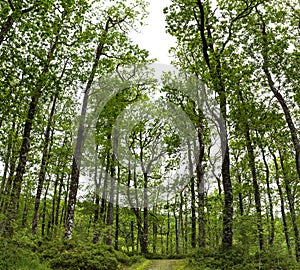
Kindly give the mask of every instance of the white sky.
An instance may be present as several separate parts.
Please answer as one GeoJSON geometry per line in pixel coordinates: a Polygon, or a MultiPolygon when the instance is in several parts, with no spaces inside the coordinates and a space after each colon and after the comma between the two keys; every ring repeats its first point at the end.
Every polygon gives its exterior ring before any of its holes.
{"type": "Polygon", "coordinates": [[[175,38],[166,33],[165,28],[165,16],[163,13],[163,8],[169,5],[172,2],[169,0],[147,0],[150,4],[148,7],[149,15],[145,22],[145,26],[141,28],[140,33],[133,33],[131,37],[141,48],[146,49],[150,52],[150,58],[157,58],[159,63],[166,64],[170,64],[171,58],[169,55],[168,51],[170,47],[175,45],[175,38]]]}

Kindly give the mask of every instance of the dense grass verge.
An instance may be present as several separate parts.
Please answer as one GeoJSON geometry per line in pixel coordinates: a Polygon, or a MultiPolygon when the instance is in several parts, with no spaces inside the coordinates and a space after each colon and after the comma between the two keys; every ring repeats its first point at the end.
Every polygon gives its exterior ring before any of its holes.
{"type": "Polygon", "coordinates": [[[37,251],[37,246],[32,242],[26,240],[22,238],[18,239],[12,239],[0,238],[0,269],[11,270],[34,270],[32,269],[39,270],[50,270],[49,264],[46,262],[42,262],[38,255],[40,254],[37,251]]]}
{"type": "Polygon", "coordinates": [[[235,247],[229,251],[215,250],[208,248],[199,249],[190,255],[188,259],[188,269],[199,270],[245,270],[253,270],[257,269],[264,270],[296,270],[300,269],[300,264],[298,263],[287,254],[285,250],[275,249],[270,249],[263,252],[256,252],[252,254],[243,250],[242,248],[235,247]]]}
{"type": "Polygon", "coordinates": [[[52,269],[61,270],[112,270],[122,269],[126,266],[141,262],[144,259],[140,256],[129,256],[124,253],[117,251],[110,247],[99,244],[90,244],[79,242],[73,240],[65,242],[59,239],[51,241],[42,241],[28,238],[26,236],[12,239],[0,238],[0,269],[11,270],[48,270],[52,269]]]}
{"type": "MultiPolygon", "coordinates": [[[[11,270],[49,270],[53,269],[62,270],[92,270],[145,269],[151,261],[166,259],[185,259],[181,256],[161,256],[153,254],[147,254],[147,259],[138,255],[127,255],[112,248],[101,244],[92,244],[74,240],[68,241],[63,241],[59,238],[51,241],[42,240],[20,235],[12,239],[0,238],[0,269],[11,270]]],[[[235,246],[231,251],[225,251],[207,248],[199,249],[186,257],[187,266],[184,264],[178,265],[178,269],[200,270],[253,270],[257,269],[264,270],[295,270],[300,269],[300,264],[286,254],[286,250],[274,249],[270,249],[263,252],[249,252],[235,246]]]]}

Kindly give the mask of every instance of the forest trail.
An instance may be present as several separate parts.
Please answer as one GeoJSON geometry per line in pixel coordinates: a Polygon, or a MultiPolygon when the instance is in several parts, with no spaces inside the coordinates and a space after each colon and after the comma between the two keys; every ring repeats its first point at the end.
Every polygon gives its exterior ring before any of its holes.
{"type": "Polygon", "coordinates": [[[185,260],[155,260],[144,270],[178,270],[183,269],[184,261],[185,260]]]}

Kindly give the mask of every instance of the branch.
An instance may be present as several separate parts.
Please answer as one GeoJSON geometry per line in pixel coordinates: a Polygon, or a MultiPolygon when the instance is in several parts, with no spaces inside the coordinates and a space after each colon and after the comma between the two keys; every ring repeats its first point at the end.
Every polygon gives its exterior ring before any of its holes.
{"type": "Polygon", "coordinates": [[[12,0],[8,0],[9,5],[12,11],[16,10],[15,9],[11,1],[12,0]]]}
{"type": "Polygon", "coordinates": [[[203,5],[201,1],[202,0],[197,0],[197,4],[200,10],[200,19],[201,21],[198,20],[197,15],[195,9],[193,9],[194,17],[197,23],[198,29],[199,29],[203,45],[203,55],[206,63],[209,68],[210,68],[210,62],[208,54],[208,45],[207,40],[205,34],[205,14],[203,5]]]}
{"type": "Polygon", "coordinates": [[[22,14],[23,14],[27,13],[31,11],[35,8],[37,7],[34,5],[26,9],[24,9],[22,10],[22,14]]]}
{"type": "Polygon", "coordinates": [[[247,7],[232,20],[229,26],[229,31],[228,36],[225,42],[224,42],[220,51],[220,55],[223,52],[226,46],[230,40],[232,36],[232,28],[235,22],[241,19],[246,17],[251,13],[254,8],[257,8],[260,3],[261,2],[259,2],[254,5],[251,5],[256,1],[252,1],[250,4],[246,3],[247,7]]]}

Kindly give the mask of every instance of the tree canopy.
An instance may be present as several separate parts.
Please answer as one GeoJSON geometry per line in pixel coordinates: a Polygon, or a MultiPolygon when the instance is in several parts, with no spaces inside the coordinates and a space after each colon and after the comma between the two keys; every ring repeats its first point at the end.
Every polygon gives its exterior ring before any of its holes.
{"type": "Polygon", "coordinates": [[[170,52],[173,56],[173,71],[167,71],[158,77],[160,66],[151,59],[148,52],[133,42],[129,33],[140,29],[147,15],[148,3],[143,0],[122,1],[50,0],[29,1],[9,0],[0,2],[0,207],[1,269],[120,269],[133,263],[142,264],[145,258],[184,258],[188,269],[298,269],[300,258],[299,211],[300,151],[299,122],[300,90],[299,72],[300,56],[300,6],[297,0],[272,1],[240,0],[231,1],[173,0],[165,8],[166,32],[177,40],[170,52]]]}

